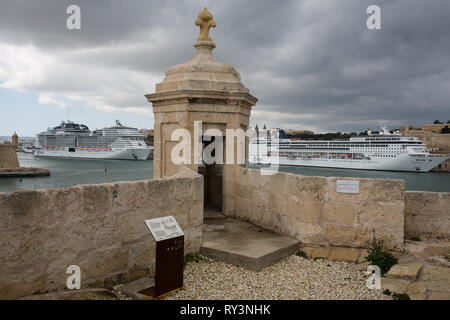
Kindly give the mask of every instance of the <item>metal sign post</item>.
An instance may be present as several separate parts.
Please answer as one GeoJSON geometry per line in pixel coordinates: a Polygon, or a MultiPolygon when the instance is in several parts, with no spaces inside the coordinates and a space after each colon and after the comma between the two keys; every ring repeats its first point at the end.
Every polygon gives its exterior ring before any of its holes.
{"type": "Polygon", "coordinates": [[[172,215],[167,217],[145,220],[146,224],[156,241],[156,255],[155,278],[155,286],[150,288],[144,289],[140,293],[147,295],[152,296],[156,299],[161,298],[166,295],[183,287],[183,271],[184,249],[184,233],[172,215]]]}

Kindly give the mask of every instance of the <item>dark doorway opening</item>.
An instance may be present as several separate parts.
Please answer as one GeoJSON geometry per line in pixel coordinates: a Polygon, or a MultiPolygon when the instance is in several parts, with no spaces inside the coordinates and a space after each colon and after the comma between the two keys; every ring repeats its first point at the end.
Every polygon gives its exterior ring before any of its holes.
{"type": "MultiPolygon", "coordinates": [[[[203,175],[204,179],[204,209],[205,217],[210,216],[222,214],[223,196],[223,185],[223,164],[219,164],[215,163],[211,164],[207,164],[203,159],[203,163],[199,167],[199,173],[203,175]]],[[[216,138],[211,136],[211,141],[203,141],[203,151],[210,144],[214,142],[216,138]]],[[[214,150],[211,155],[214,157],[216,156],[214,150]]]]}

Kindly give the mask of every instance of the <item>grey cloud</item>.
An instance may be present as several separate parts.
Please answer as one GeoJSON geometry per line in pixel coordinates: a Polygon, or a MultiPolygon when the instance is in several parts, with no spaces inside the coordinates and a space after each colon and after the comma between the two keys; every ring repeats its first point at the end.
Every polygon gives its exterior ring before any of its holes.
{"type": "MultiPolygon", "coordinates": [[[[438,119],[446,121],[449,117],[450,86],[450,2],[446,0],[382,0],[378,1],[358,0],[277,1],[269,0],[223,0],[206,2],[209,9],[213,14],[218,26],[210,32],[217,45],[214,55],[218,60],[233,64],[242,75],[244,83],[261,100],[254,110],[262,111],[252,121],[270,122],[288,128],[310,127],[325,131],[356,131],[378,126],[378,121],[386,121],[391,128],[407,124],[419,125],[438,119]],[[382,30],[371,31],[366,28],[366,9],[369,4],[379,4],[382,11],[382,30]],[[278,118],[263,119],[261,115],[269,111],[279,112],[278,118]],[[282,118],[282,113],[296,115],[293,119],[282,118]],[[302,114],[318,115],[302,120],[302,114]]],[[[103,68],[151,75],[162,80],[165,68],[190,59],[195,53],[192,44],[198,34],[193,21],[205,2],[200,0],[140,1],[105,0],[101,1],[20,1],[0,3],[0,42],[20,45],[29,43],[66,61],[95,70],[103,68]],[[79,4],[82,9],[82,30],[74,32],[65,29],[65,8],[70,4],[79,4]]],[[[64,76],[55,72],[49,81],[38,86],[35,90],[49,90],[56,82],[59,93],[84,90],[64,81],[64,76]]],[[[131,98],[129,92],[116,102],[119,107],[142,104],[142,96],[131,98]]],[[[142,95],[153,90],[155,83],[147,83],[142,86],[148,88],[142,95]]]]}

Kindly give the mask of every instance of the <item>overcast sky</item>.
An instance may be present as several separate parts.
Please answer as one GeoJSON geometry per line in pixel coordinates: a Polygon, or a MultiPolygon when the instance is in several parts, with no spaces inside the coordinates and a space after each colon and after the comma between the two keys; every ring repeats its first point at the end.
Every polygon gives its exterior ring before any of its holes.
{"type": "Polygon", "coordinates": [[[198,13],[206,4],[218,26],[210,33],[217,46],[213,54],[218,61],[230,63],[240,72],[244,83],[259,100],[252,113],[251,126],[255,124],[317,131],[361,131],[367,128],[378,128],[380,123],[392,129],[407,124],[418,126],[437,120],[450,121],[450,1],[446,0],[291,0],[185,0],[84,0],[9,0],[0,2],[0,135],[10,135],[14,130],[23,136],[31,136],[66,119],[82,122],[92,128],[111,126],[116,118],[126,124],[141,128],[153,128],[152,105],[145,100],[145,94],[154,92],[155,84],[164,78],[164,72],[169,66],[189,60],[196,54],[192,44],[198,36],[198,28],[193,24],[198,13]],[[72,3],[81,7],[81,30],[67,30],[66,25],[66,9],[72,3]],[[366,8],[371,4],[380,5],[382,30],[368,30],[366,8]]]}

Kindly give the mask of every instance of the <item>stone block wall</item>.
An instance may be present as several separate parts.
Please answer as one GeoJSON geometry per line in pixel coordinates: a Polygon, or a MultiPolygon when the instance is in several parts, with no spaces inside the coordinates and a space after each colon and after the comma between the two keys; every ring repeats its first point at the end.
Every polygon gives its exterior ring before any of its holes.
{"type": "Polygon", "coordinates": [[[303,176],[286,173],[280,173],[270,176],[263,176],[258,169],[237,168],[236,175],[228,175],[227,185],[229,189],[234,188],[235,210],[229,210],[226,214],[248,220],[264,228],[292,236],[301,241],[304,245],[323,246],[362,247],[374,238],[385,240],[386,244],[390,249],[399,250],[403,249],[404,235],[404,203],[405,185],[403,180],[379,179],[363,179],[303,176]],[[336,180],[360,180],[360,194],[355,194],[336,193],[336,180]],[[229,180],[234,177],[234,186],[229,180]]]}
{"type": "Polygon", "coordinates": [[[17,146],[16,145],[8,144],[0,144],[0,168],[18,168],[20,167],[16,151],[17,146]]]}
{"type": "Polygon", "coordinates": [[[450,239],[450,193],[428,192],[417,192],[409,191],[405,193],[405,235],[407,238],[414,237],[420,237],[445,238],[450,239]]]}
{"type": "Polygon", "coordinates": [[[155,260],[155,242],[143,221],[147,219],[173,215],[185,233],[185,252],[198,252],[201,244],[203,217],[203,177],[187,169],[183,169],[175,176],[168,179],[113,183],[94,185],[83,185],[65,188],[20,191],[11,193],[0,193],[0,299],[12,299],[37,293],[42,293],[65,289],[67,277],[66,270],[69,265],[78,265],[81,269],[81,287],[100,286],[109,287],[117,283],[130,281],[153,273],[155,260]]]}

